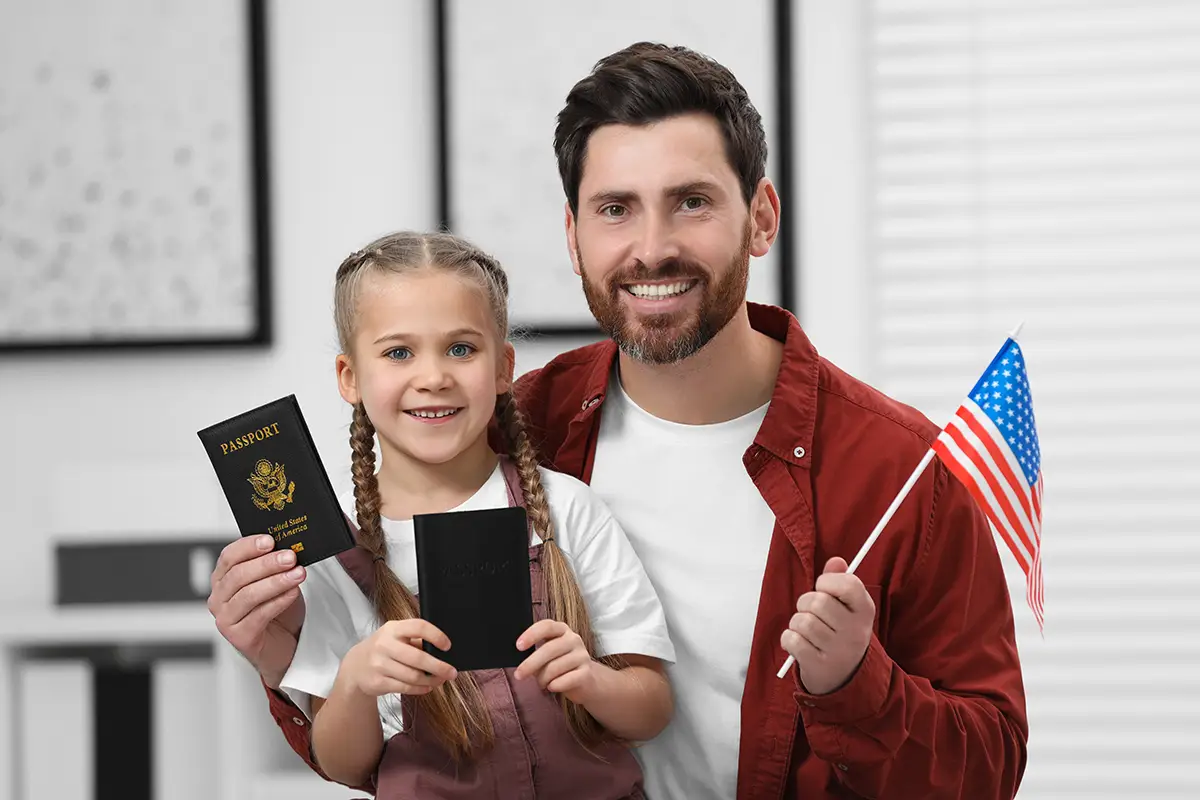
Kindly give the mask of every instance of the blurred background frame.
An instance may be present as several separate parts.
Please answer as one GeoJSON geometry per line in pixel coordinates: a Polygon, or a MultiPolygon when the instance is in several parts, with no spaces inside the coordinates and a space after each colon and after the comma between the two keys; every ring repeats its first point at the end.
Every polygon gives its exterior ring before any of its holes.
{"type": "Polygon", "coordinates": [[[512,325],[525,335],[568,339],[601,337],[572,269],[563,234],[564,198],[552,147],[557,114],[574,82],[587,75],[599,58],[640,40],[687,45],[719,60],[734,72],[763,116],[769,152],[767,173],[782,197],[782,230],[770,254],[751,263],[749,299],[792,309],[797,299],[799,216],[791,213],[800,196],[791,189],[795,174],[792,106],[795,98],[792,61],[793,4],[788,0],[747,4],[734,15],[724,0],[665,0],[639,6],[635,14],[615,14],[607,7],[528,0],[483,4],[433,0],[438,164],[437,184],[440,226],[481,243],[499,259],[510,276],[512,325]]]}
{"type": "Polygon", "coordinates": [[[0,28],[0,354],[29,351],[239,347],[261,347],[271,342],[266,43],[265,0],[223,0],[199,5],[182,0],[114,0],[97,5],[51,0],[23,7],[21,24],[0,28]]]}

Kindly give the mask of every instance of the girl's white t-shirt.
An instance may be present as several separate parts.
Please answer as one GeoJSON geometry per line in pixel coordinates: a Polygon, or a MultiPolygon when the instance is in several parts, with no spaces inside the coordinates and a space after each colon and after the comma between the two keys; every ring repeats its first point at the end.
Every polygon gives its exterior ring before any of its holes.
{"type": "MultiPolygon", "coordinates": [[[[601,499],[583,482],[562,473],[541,469],[556,539],[576,577],[589,612],[596,639],[597,655],[638,654],[673,663],[675,655],[659,598],[625,534],[601,499]]],[[[379,628],[374,608],[336,558],[330,558],[308,567],[306,580],[300,585],[306,605],[305,618],[293,659],[280,687],[311,720],[311,697],[328,698],[344,655],[357,643],[379,628]]],[[[388,542],[388,564],[413,594],[419,594],[412,520],[383,519],[383,527],[388,542]]],[[[503,474],[498,465],[484,485],[455,511],[506,507],[509,499],[503,474]]],[[[399,698],[390,694],[378,699],[385,740],[403,729],[399,698]]],[[[347,516],[355,518],[352,492],[338,498],[347,516]]]]}

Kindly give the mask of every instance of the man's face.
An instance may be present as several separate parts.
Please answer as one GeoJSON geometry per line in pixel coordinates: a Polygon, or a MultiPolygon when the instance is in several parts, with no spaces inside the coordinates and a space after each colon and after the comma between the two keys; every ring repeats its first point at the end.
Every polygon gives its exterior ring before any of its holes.
{"type": "Polygon", "coordinates": [[[737,177],[727,159],[718,122],[708,115],[693,114],[675,117],[645,126],[607,125],[598,129],[589,137],[580,188],[578,217],[567,211],[568,244],[590,308],[602,328],[631,357],[650,364],[674,363],[695,354],[728,324],[745,302],[750,256],[765,254],[774,235],[773,213],[769,231],[761,230],[762,215],[753,212],[767,200],[762,185],[748,210],[737,177]]]}

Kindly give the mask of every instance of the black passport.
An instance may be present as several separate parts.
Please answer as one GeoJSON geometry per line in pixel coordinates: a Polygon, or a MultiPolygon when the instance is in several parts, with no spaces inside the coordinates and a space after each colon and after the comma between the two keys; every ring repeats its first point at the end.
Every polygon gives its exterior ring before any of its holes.
{"type": "Polygon", "coordinates": [[[426,641],[424,650],[461,671],[517,667],[531,651],[518,651],[515,640],[533,623],[529,560],[529,531],[525,508],[510,507],[420,515],[413,516],[417,563],[420,615],[445,633],[451,642],[451,648],[444,652],[426,641]]]}
{"type": "Polygon", "coordinates": [[[242,536],[269,534],[275,539],[275,550],[290,549],[296,553],[298,565],[307,566],[354,547],[355,542],[294,395],[290,395],[210,426],[197,432],[216,473],[242,536]]]}

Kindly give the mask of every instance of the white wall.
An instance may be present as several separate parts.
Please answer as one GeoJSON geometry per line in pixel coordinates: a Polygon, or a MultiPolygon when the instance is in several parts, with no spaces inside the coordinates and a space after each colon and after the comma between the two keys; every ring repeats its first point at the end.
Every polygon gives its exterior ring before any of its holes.
{"type": "MultiPolygon", "coordinates": [[[[206,425],[288,393],[296,393],[336,486],[347,479],[346,408],[335,389],[331,364],[336,351],[330,309],[333,272],[344,255],[380,232],[403,227],[427,228],[435,224],[430,20],[427,3],[377,0],[331,3],[314,0],[290,0],[271,4],[269,21],[275,345],[264,351],[8,356],[0,361],[0,523],[5,555],[0,561],[0,606],[50,603],[53,597],[53,543],[58,537],[216,535],[233,533],[232,521],[194,432],[206,425]]],[[[523,346],[519,365],[524,370],[546,361],[558,344],[523,346]]]]}
{"type": "Polygon", "coordinates": [[[793,39],[795,76],[793,110],[796,133],[795,158],[798,174],[794,182],[796,197],[782,199],[796,206],[801,237],[798,315],[808,335],[821,354],[858,378],[870,381],[866,273],[867,243],[866,239],[865,166],[864,71],[862,35],[864,0],[802,0],[797,6],[793,39]]]}
{"type": "MultiPolygon", "coordinates": [[[[403,227],[426,228],[435,224],[430,5],[421,2],[289,0],[270,4],[269,21],[274,344],[267,350],[22,356],[0,359],[0,526],[7,554],[0,562],[0,606],[50,603],[53,597],[53,543],[59,539],[232,534],[232,520],[194,433],[201,427],[288,393],[297,394],[337,489],[348,481],[347,410],[334,388],[332,361],[336,352],[330,310],[333,271],[344,255],[379,233],[403,227]]],[[[857,358],[853,339],[843,345],[841,331],[857,318],[852,311],[854,284],[846,275],[815,271],[804,275],[804,314],[812,317],[818,345],[857,358]]],[[[815,225],[805,219],[803,257],[822,268],[846,257],[843,229],[828,229],[829,213],[844,213],[853,196],[836,189],[837,195],[805,196],[802,213],[818,213],[815,225]]],[[[830,114],[798,116],[810,150],[837,141],[852,109],[845,98],[827,94],[830,114]]],[[[518,345],[518,373],[535,367],[577,342],[550,340],[518,345]]],[[[841,3],[805,0],[827,18],[826,34],[838,25],[841,3]]],[[[805,69],[807,93],[820,75],[805,69]]],[[[838,169],[827,157],[824,169],[838,169]]]]}

